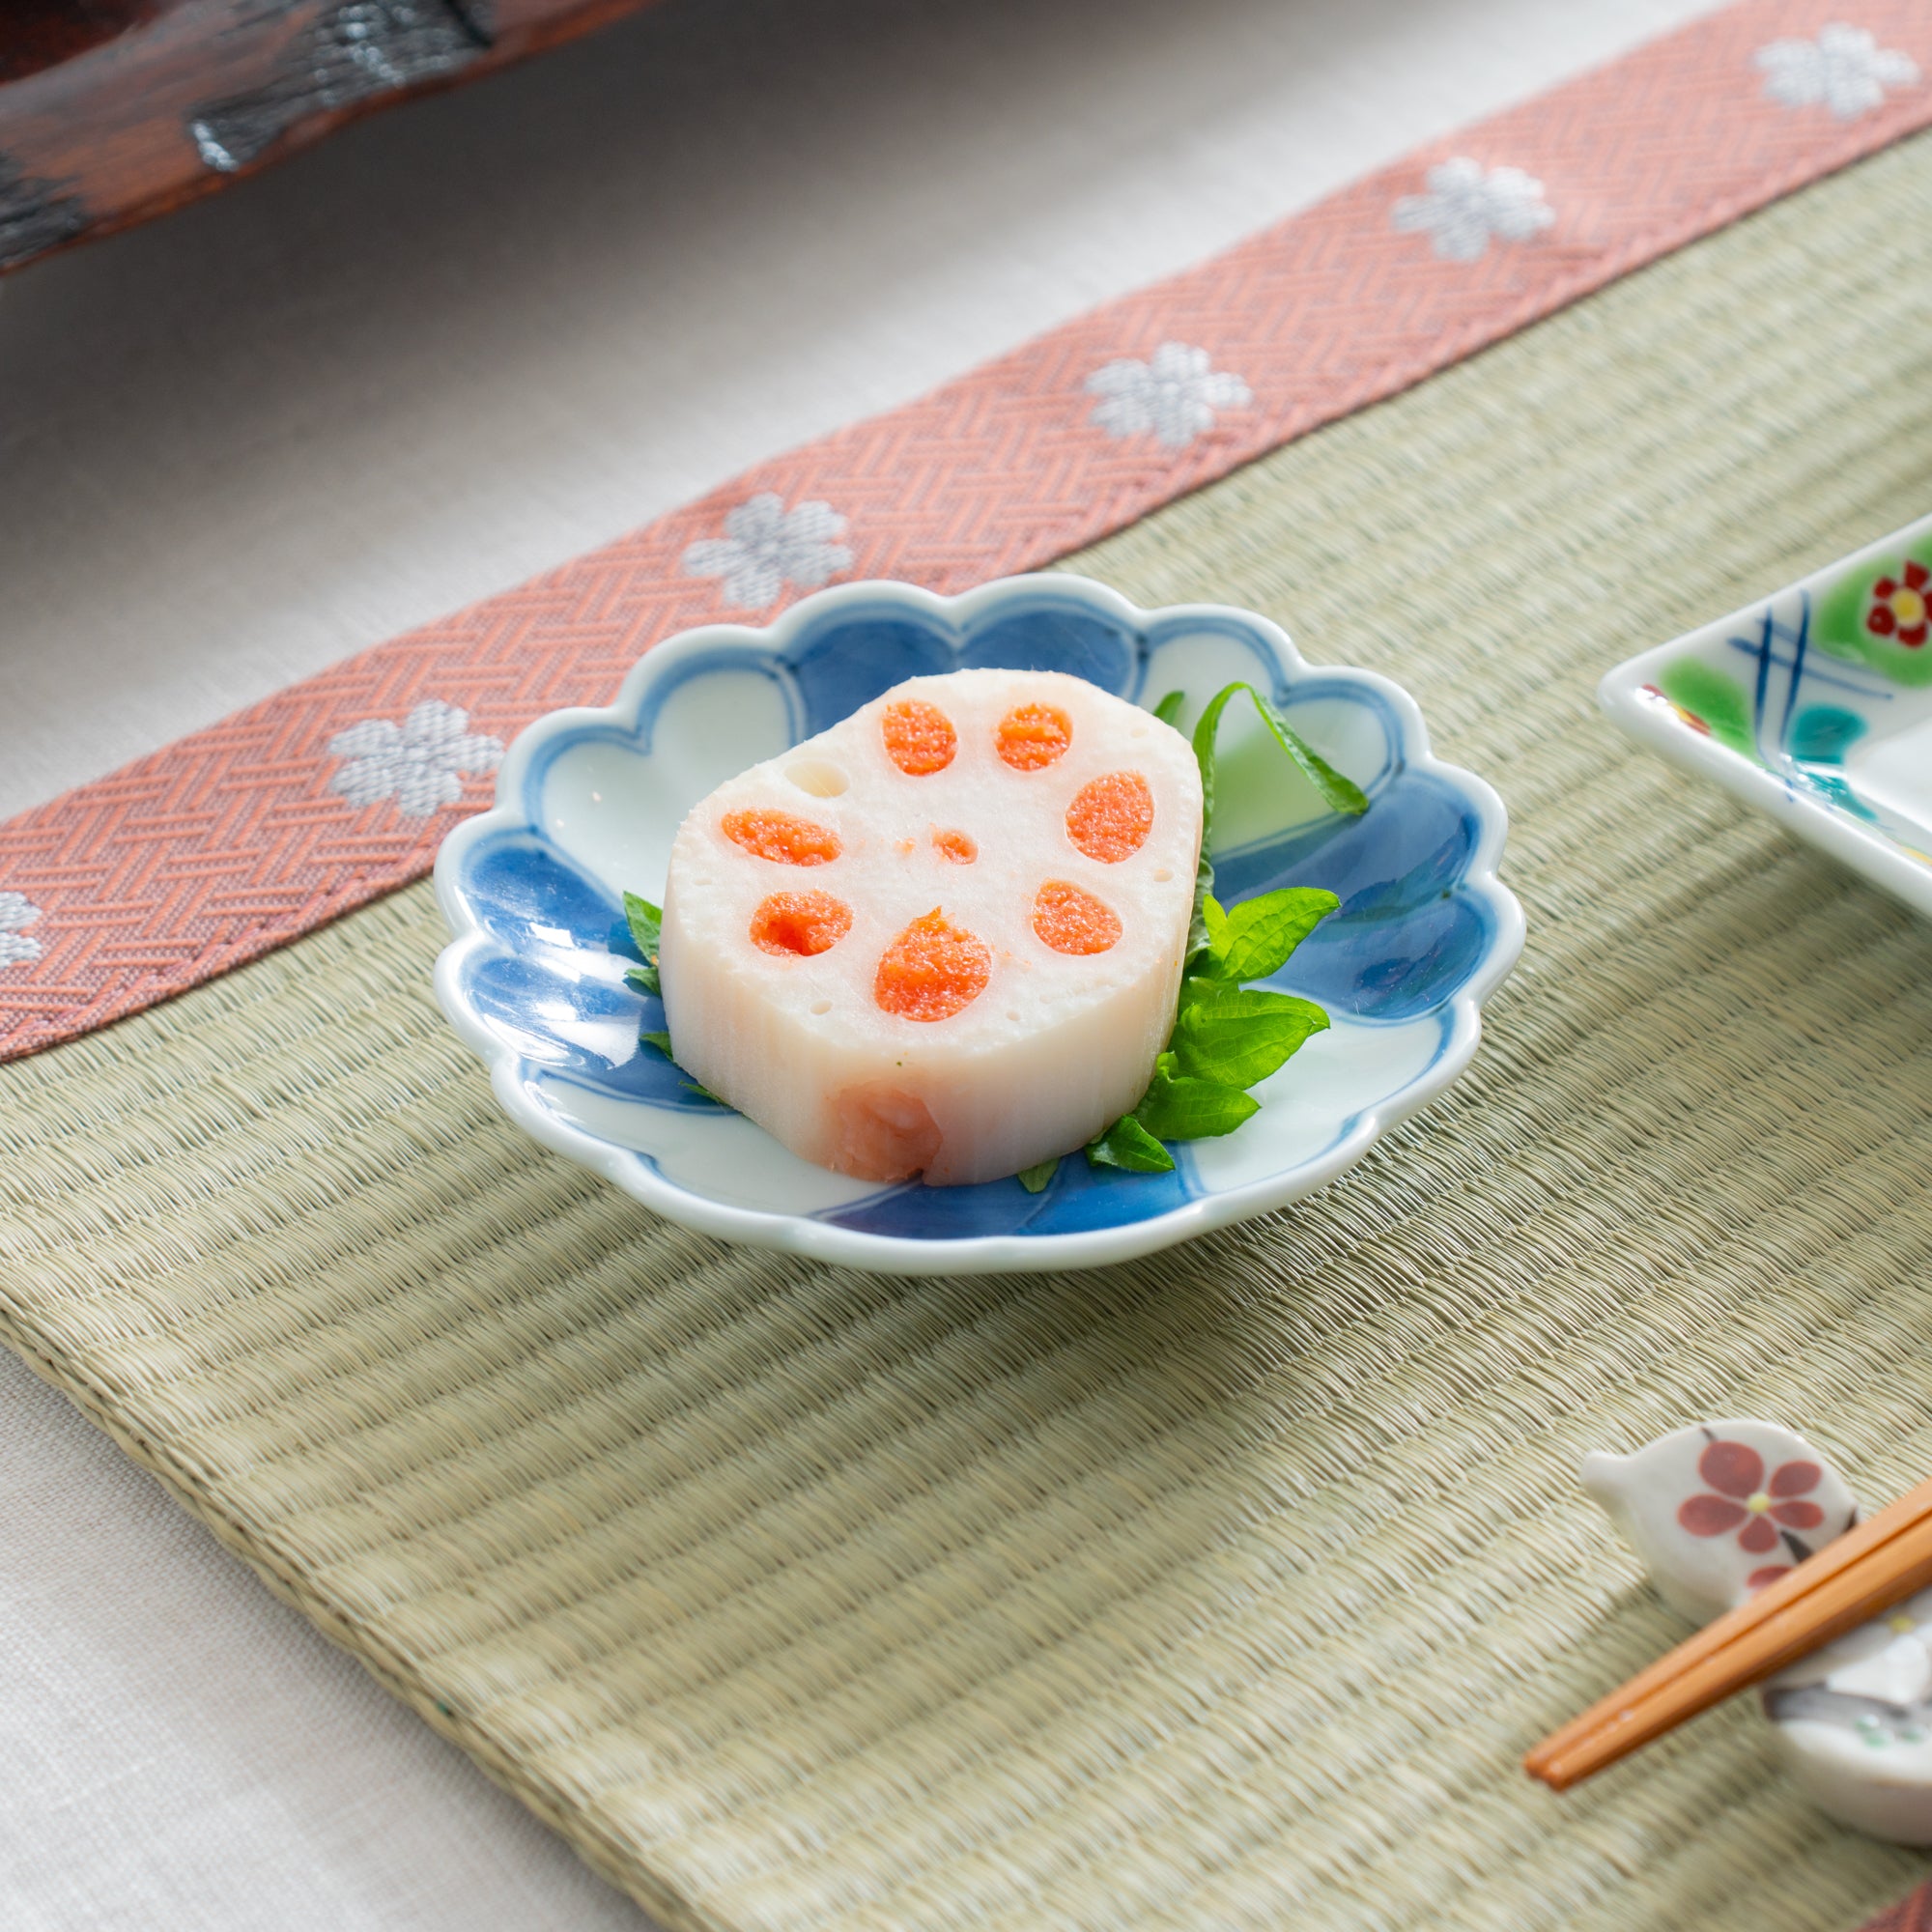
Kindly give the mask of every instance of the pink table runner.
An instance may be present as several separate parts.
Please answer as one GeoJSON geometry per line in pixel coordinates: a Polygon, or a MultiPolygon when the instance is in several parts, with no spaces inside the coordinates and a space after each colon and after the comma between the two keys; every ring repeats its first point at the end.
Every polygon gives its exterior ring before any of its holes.
{"type": "Polygon", "coordinates": [[[0,826],[0,1060],[68,1039],[221,973],[426,872],[448,827],[483,803],[507,738],[548,708],[606,700],[639,653],[675,630],[723,617],[760,618],[833,579],[889,575],[949,591],[1063,555],[1307,430],[1384,397],[1673,248],[1932,121],[1932,13],[1909,0],[1866,0],[1854,25],[1834,21],[1833,0],[1746,0],[1360,182],[1197,269],[1089,315],[908,405],[786,454],[603,550],[388,643],[0,826]]]}

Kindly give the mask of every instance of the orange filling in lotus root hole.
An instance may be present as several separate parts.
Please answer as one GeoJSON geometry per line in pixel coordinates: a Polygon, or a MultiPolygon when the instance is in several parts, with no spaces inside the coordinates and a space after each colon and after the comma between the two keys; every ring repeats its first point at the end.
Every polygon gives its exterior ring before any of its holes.
{"type": "Polygon", "coordinates": [[[1068,881],[1049,880],[1039,888],[1035,900],[1032,922],[1035,934],[1048,949],[1071,956],[1088,956],[1107,952],[1120,940],[1123,926],[1112,908],[1068,881]]]}
{"type": "Polygon", "coordinates": [[[839,899],[821,892],[771,894],[754,910],[749,930],[753,943],[766,953],[812,957],[829,950],[848,933],[854,921],[851,909],[839,899]]]}
{"type": "Polygon", "coordinates": [[[955,864],[971,864],[976,862],[978,855],[977,842],[969,836],[959,831],[934,828],[932,835],[933,845],[944,858],[955,864]]]}
{"type": "Polygon", "coordinates": [[[942,770],[952,763],[956,748],[956,734],[951,720],[936,707],[921,701],[909,700],[891,705],[882,716],[881,728],[886,751],[895,766],[907,776],[927,776],[942,770]]]}
{"type": "Polygon", "coordinates": [[[1018,706],[1008,712],[997,726],[996,741],[1000,757],[1008,766],[1020,771],[1039,770],[1057,761],[1069,747],[1072,731],[1071,722],[1066,713],[1051,705],[1034,703],[1018,706]]]}
{"type": "Polygon", "coordinates": [[[906,926],[885,951],[875,975],[874,999],[881,1010],[922,1023],[946,1019],[964,1009],[986,988],[993,960],[989,949],[977,935],[947,921],[941,909],[937,908],[906,926]]]}
{"type": "Polygon", "coordinates": [[[1065,816],[1069,839],[1082,854],[1100,863],[1121,863],[1142,847],[1153,827],[1154,802],[1145,778],[1138,772],[1121,771],[1093,780],[1076,794],[1065,816]]]}
{"type": "Polygon", "coordinates": [[[810,867],[838,859],[843,847],[838,834],[829,827],[771,810],[743,810],[725,813],[721,824],[725,837],[753,856],[772,862],[810,867]]]}

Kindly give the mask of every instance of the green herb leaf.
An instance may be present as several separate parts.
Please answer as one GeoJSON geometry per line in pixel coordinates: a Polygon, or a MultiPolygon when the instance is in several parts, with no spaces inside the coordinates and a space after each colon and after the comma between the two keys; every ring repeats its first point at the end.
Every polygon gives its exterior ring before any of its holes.
{"type": "Polygon", "coordinates": [[[626,983],[639,991],[652,995],[661,995],[658,961],[661,940],[662,914],[660,908],[638,895],[627,892],[624,895],[624,909],[631,935],[645,962],[643,966],[631,968],[625,975],[626,983]]]}
{"type": "Polygon", "coordinates": [[[1283,750],[1315,785],[1326,805],[1334,810],[1356,816],[1368,810],[1369,800],[1353,782],[1333,769],[1286,722],[1270,700],[1257,688],[1242,681],[1225,686],[1208,705],[1196,726],[1192,742],[1201,774],[1204,797],[1204,844],[1212,816],[1214,801],[1214,746],[1221,717],[1229,701],[1238,693],[1248,693],[1264,724],[1283,750]]]}
{"type": "Polygon", "coordinates": [[[1179,1013],[1186,1010],[1189,1006],[1213,997],[1222,992],[1234,989],[1234,982],[1211,971],[1201,975],[1183,977],[1177,1009],[1177,1025],[1179,1013]]]}
{"type": "Polygon", "coordinates": [[[1245,1090],[1275,1072],[1309,1037],[1330,1026],[1327,1014],[1316,1004],[1286,994],[1223,986],[1182,1006],[1174,1035],[1173,1050],[1179,1074],[1245,1090]]]}
{"type": "Polygon", "coordinates": [[[633,939],[646,961],[655,962],[661,942],[662,909],[633,893],[625,892],[624,896],[624,909],[633,939]]]}
{"type": "Polygon", "coordinates": [[[1176,1073],[1176,1055],[1163,1053],[1153,1080],[1130,1117],[1156,1140],[1185,1140],[1218,1136],[1233,1131],[1259,1111],[1259,1104],[1238,1087],[1214,1079],[1176,1073]]]}
{"type": "Polygon", "coordinates": [[[1209,702],[1197,722],[1192,741],[1203,791],[1203,852],[1207,851],[1214,806],[1215,777],[1215,741],[1220,719],[1228,703],[1236,694],[1249,687],[1236,683],[1223,688],[1209,702]]]}
{"type": "MultiPolygon", "coordinates": [[[[642,1032],[639,1037],[641,1042],[655,1048],[676,1066],[670,1037],[667,1031],[658,1030],[642,1032]]],[[[686,1076],[682,1082],[685,1089],[699,1097],[723,1105],[726,1104],[703,1086],[686,1076]]],[[[684,1069],[678,1067],[678,1072],[683,1073],[684,1069]]]]}
{"type": "Polygon", "coordinates": [[[1211,897],[1214,871],[1204,835],[1203,843],[1197,865],[1194,897],[1183,967],[1184,975],[1211,970],[1212,944],[1208,923],[1207,906],[1211,897]]]}
{"type": "Polygon", "coordinates": [[[1057,1156],[1018,1171],[1015,1177],[1024,1189],[1032,1194],[1039,1194],[1050,1184],[1059,1166],[1059,1157],[1057,1156]]]}
{"type": "Polygon", "coordinates": [[[1228,979],[1242,982],[1268,978],[1282,967],[1313,927],[1340,906],[1334,893],[1311,888],[1285,888],[1235,905],[1226,916],[1226,938],[1215,943],[1215,956],[1228,979]]]}
{"type": "Polygon", "coordinates": [[[1354,782],[1333,768],[1288,724],[1270,700],[1259,691],[1250,688],[1257,709],[1279,745],[1312,781],[1330,810],[1350,815],[1366,813],[1371,802],[1354,782]]]}
{"type": "Polygon", "coordinates": [[[1176,689],[1166,694],[1154,707],[1153,714],[1159,721],[1170,725],[1174,724],[1185,702],[1185,692],[1176,689]]]}
{"type": "Polygon", "coordinates": [[[1170,1172],[1175,1166],[1171,1153],[1129,1113],[1088,1145],[1086,1151],[1090,1165],[1112,1166],[1138,1172],[1170,1172]]]}
{"type": "Polygon", "coordinates": [[[1229,915],[1209,892],[1202,895],[1200,909],[1202,923],[1208,938],[1208,963],[1212,974],[1219,976],[1225,973],[1231,931],[1229,915]]]}

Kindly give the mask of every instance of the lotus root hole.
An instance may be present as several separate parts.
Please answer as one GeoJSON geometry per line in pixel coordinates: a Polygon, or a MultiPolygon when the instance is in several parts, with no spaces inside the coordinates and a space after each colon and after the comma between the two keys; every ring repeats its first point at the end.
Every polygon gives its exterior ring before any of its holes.
{"type": "Polygon", "coordinates": [[[724,836],[752,855],[768,862],[813,867],[838,859],[843,847],[837,832],[827,826],[771,810],[741,810],[725,813],[721,824],[724,836]]]}
{"type": "Polygon", "coordinates": [[[1122,938],[1122,928],[1119,916],[1103,902],[1067,880],[1048,880],[1037,892],[1032,919],[1035,935],[1050,950],[1068,956],[1089,956],[1108,952],[1122,938]]]}
{"type": "Polygon", "coordinates": [[[796,787],[811,796],[828,798],[842,795],[849,787],[850,781],[846,772],[835,763],[821,759],[798,760],[785,768],[784,776],[796,787]]]}
{"type": "Polygon", "coordinates": [[[1137,771],[1118,771],[1093,780],[1076,794],[1065,814],[1065,827],[1071,842],[1084,856],[1101,863],[1121,863],[1141,848],[1151,832],[1154,814],[1153,799],[1146,779],[1137,771]]]}
{"type": "Polygon", "coordinates": [[[823,892],[773,894],[761,900],[750,923],[750,937],[754,945],[769,954],[811,957],[828,951],[848,933],[854,921],[852,911],[844,902],[823,892]]]}
{"type": "Polygon", "coordinates": [[[881,1009],[899,1017],[926,1023],[944,1020],[966,1009],[984,989],[992,973],[990,949],[976,934],[948,921],[941,909],[937,908],[905,926],[882,955],[874,980],[874,1000],[881,1009]]]}
{"type": "Polygon", "coordinates": [[[881,719],[881,729],[887,754],[901,772],[912,777],[929,776],[951,765],[956,751],[956,732],[950,719],[938,707],[917,700],[905,700],[887,707],[881,719]]]}
{"type": "Polygon", "coordinates": [[[996,732],[997,750],[1004,763],[1016,770],[1026,772],[1046,768],[1064,755],[1071,742],[1072,726],[1068,714],[1055,706],[1038,702],[1015,706],[1001,720],[996,732]]]}

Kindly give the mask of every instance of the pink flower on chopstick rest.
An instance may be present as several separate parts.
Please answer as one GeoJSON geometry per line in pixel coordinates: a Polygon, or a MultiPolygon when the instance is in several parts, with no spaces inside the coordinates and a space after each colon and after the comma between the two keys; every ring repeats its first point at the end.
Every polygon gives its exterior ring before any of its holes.
{"type": "Polygon", "coordinates": [[[1682,1427],[1628,1457],[1597,1453],[1583,1459],[1582,1479],[1643,1561],[1661,1594],[1685,1614],[1701,1622],[1733,1606],[1840,1534],[1858,1519],[1856,1502],[1842,1479],[1808,1442],[1784,1427],[1757,1420],[1737,1418],[1682,1427]]]}
{"type": "MultiPolygon", "coordinates": [[[[1698,1623],[1737,1606],[1850,1528],[1859,1513],[1841,1476],[1804,1438],[1774,1423],[1735,1418],[1682,1427],[1628,1456],[1594,1454],[1584,1459],[1583,1483],[1631,1544],[1664,1600],[1698,1623]],[[1753,1557],[1784,1542],[1793,1562],[1753,1568],[1753,1557]]],[[[1932,1589],[1864,1622],[1768,1679],[1759,1694],[1781,1758],[1800,1791],[1831,1817],[1869,1835],[1916,1846],[1932,1845],[1932,1589]]]]}
{"type": "MultiPolygon", "coordinates": [[[[1825,1511],[1809,1497],[1825,1475],[1820,1463],[1801,1458],[1783,1462],[1767,1476],[1765,1462],[1758,1452],[1743,1442],[1716,1439],[1705,1448],[1698,1462],[1698,1474],[1713,1492],[1693,1493],[1678,1507],[1677,1522],[1694,1537],[1719,1537],[1736,1531],[1739,1548],[1753,1555],[1767,1555],[1780,1547],[1780,1530],[1815,1532],[1825,1523],[1825,1511]]],[[[1746,1581],[1751,1590],[1764,1587],[1791,1567],[1788,1563],[1754,1570],[1746,1581]]],[[[1810,1553],[1809,1547],[1802,1544],[1790,1552],[1796,1559],[1810,1553]]]]}

